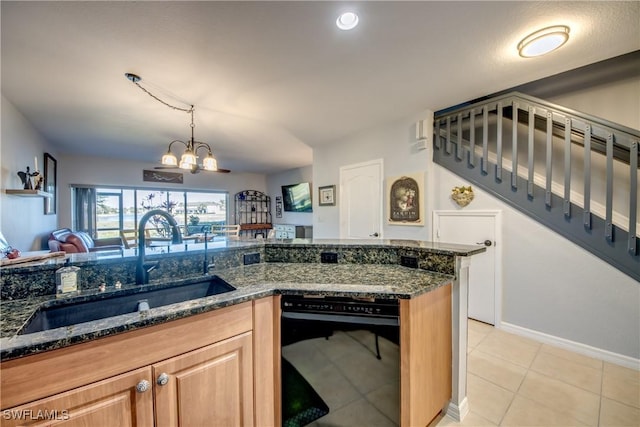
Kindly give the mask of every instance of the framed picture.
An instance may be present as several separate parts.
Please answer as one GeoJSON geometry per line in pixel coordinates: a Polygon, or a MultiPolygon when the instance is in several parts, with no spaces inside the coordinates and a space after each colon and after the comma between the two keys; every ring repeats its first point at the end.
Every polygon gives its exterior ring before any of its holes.
{"type": "Polygon", "coordinates": [[[319,206],[336,206],[336,185],[330,185],[326,186],[319,187],[319,206]]]}
{"type": "Polygon", "coordinates": [[[55,158],[48,153],[44,153],[44,181],[43,190],[52,196],[44,198],[44,214],[49,215],[56,214],[57,198],[57,162],[55,158]]]}
{"type": "Polygon", "coordinates": [[[168,183],[183,184],[183,175],[182,173],[151,170],[143,170],[143,181],[151,182],[168,183]]]}
{"type": "Polygon", "coordinates": [[[424,226],[424,194],[423,190],[424,178],[424,173],[415,173],[413,174],[387,178],[387,194],[388,198],[387,207],[387,222],[391,225],[401,225],[424,226]]]}
{"type": "Polygon", "coordinates": [[[276,196],[275,202],[275,206],[276,218],[282,218],[282,212],[283,206],[282,197],[280,196],[276,196]]]}

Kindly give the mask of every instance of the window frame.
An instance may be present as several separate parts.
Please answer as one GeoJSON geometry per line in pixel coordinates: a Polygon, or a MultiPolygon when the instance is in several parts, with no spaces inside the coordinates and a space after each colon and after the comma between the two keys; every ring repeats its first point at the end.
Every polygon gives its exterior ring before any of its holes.
{"type": "MultiPolygon", "coordinates": [[[[165,193],[166,201],[170,201],[170,196],[177,193],[181,193],[180,197],[184,206],[184,212],[179,214],[183,224],[184,230],[188,230],[189,223],[188,204],[188,193],[195,193],[211,195],[216,198],[223,197],[225,210],[224,219],[224,224],[229,224],[230,215],[229,204],[229,192],[221,190],[183,189],[152,187],[122,186],[106,185],[80,185],[72,184],[70,186],[72,190],[72,223],[75,230],[77,225],[76,212],[75,188],[92,188],[96,190],[96,195],[101,194],[119,197],[119,224],[117,230],[119,234],[124,228],[124,190],[133,191],[133,201],[134,211],[133,213],[135,228],[137,228],[141,216],[139,213],[139,204],[141,200],[141,193],[147,192],[151,192],[155,193],[160,192],[165,193]]],[[[105,228],[98,228],[98,222],[96,217],[95,233],[99,238],[100,232],[111,231],[116,231],[116,228],[103,229],[105,228]]],[[[173,214],[177,219],[179,215],[173,214]]]]}

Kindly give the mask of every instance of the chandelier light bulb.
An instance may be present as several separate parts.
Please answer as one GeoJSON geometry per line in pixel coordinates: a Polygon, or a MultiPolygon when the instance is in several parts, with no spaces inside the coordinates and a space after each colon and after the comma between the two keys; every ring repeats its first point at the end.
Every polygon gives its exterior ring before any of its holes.
{"type": "Polygon", "coordinates": [[[177,166],[178,164],[176,156],[170,151],[169,151],[164,155],[163,155],[161,163],[164,165],[169,166],[177,166]]]}
{"type": "Polygon", "coordinates": [[[187,149],[183,154],[180,161],[181,165],[180,168],[184,163],[184,165],[188,165],[187,169],[190,169],[192,165],[198,164],[197,163],[197,159],[194,153],[191,151],[187,149]]]}
{"type": "Polygon", "coordinates": [[[212,171],[216,171],[218,169],[217,166],[217,161],[213,156],[211,152],[209,152],[209,154],[203,160],[203,168],[206,170],[212,171]]]}
{"type": "Polygon", "coordinates": [[[518,45],[518,49],[520,56],[527,58],[532,57],[537,57],[551,52],[557,49],[566,43],[569,37],[569,27],[561,25],[544,28],[533,33],[522,39],[518,45]]]}

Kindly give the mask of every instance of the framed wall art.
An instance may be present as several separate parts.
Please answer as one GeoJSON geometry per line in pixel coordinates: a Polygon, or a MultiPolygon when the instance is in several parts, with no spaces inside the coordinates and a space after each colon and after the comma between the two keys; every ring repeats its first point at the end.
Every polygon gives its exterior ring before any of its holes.
{"type": "Polygon", "coordinates": [[[48,153],[44,153],[44,185],[43,190],[52,196],[44,198],[44,215],[51,215],[56,214],[57,196],[57,162],[55,158],[48,153]]]}
{"type": "Polygon", "coordinates": [[[168,183],[183,184],[183,174],[176,172],[170,172],[151,170],[143,170],[143,181],[151,182],[168,183]]]}
{"type": "Polygon", "coordinates": [[[276,196],[275,201],[275,206],[276,218],[282,218],[282,212],[283,208],[282,197],[280,196],[276,196]]]}
{"type": "Polygon", "coordinates": [[[387,178],[387,222],[391,225],[401,225],[424,226],[424,173],[415,173],[407,175],[387,178]]]}
{"type": "Polygon", "coordinates": [[[318,191],[319,195],[319,206],[336,206],[336,185],[330,185],[326,186],[319,187],[318,191]]]}

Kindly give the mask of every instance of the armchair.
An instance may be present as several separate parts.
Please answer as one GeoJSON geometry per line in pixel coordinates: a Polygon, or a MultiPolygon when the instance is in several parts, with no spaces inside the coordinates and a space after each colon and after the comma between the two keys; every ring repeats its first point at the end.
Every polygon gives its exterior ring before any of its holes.
{"type": "Polygon", "coordinates": [[[62,251],[69,253],[77,253],[101,251],[114,250],[122,250],[124,247],[124,243],[121,237],[98,239],[93,239],[88,233],[80,231],[72,231],[66,227],[52,232],[49,237],[48,244],[51,252],[62,251]]]}

